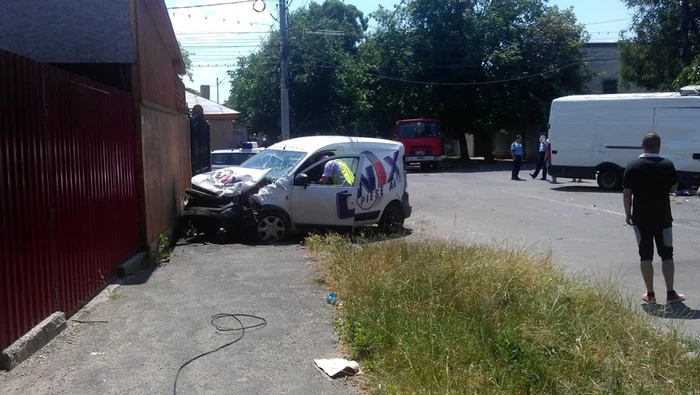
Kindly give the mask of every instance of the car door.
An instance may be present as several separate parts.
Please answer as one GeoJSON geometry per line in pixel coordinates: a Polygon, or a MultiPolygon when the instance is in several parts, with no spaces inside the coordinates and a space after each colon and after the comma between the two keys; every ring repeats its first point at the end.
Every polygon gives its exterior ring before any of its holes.
{"type": "Polygon", "coordinates": [[[358,178],[357,173],[360,156],[334,156],[313,164],[297,174],[308,174],[310,183],[306,185],[294,185],[292,192],[292,211],[291,216],[295,225],[331,226],[353,226],[356,206],[358,178]],[[355,176],[353,185],[348,186],[317,184],[322,174],[323,168],[328,160],[341,159],[348,165],[355,176]]]}

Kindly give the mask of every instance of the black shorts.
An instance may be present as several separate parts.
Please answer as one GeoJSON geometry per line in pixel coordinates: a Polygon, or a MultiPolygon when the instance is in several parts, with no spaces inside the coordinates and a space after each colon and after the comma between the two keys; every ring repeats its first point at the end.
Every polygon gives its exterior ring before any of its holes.
{"type": "Polygon", "coordinates": [[[658,254],[663,261],[673,259],[673,247],[672,228],[670,227],[663,229],[641,229],[635,226],[634,229],[639,250],[639,254],[641,261],[652,261],[654,253],[654,241],[656,245],[658,254]]]}

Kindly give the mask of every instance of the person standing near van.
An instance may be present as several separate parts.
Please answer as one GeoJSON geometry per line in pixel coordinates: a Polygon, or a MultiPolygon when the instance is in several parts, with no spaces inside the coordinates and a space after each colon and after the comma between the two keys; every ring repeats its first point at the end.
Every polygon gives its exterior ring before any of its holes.
{"type": "Polygon", "coordinates": [[[529,174],[534,180],[539,174],[540,170],[542,170],[542,176],[541,180],[547,180],[547,168],[546,159],[548,148],[548,143],[546,135],[542,134],[540,137],[539,142],[538,158],[535,172],[529,174]]]}
{"type": "Polygon", "coordinates": [[[657,133],[648,133],[643,136],[642,146],[644,153],[637,159],[628,164],[623,177],[623,200],[627,224],[633,227],[636,237],[641,264],[641,271],[647,292],[642,296],[642,300],[647,303],[656,303],[656,298],[653,283],[654,270],[652,263],[654,252],[654,244],[656,244],[657,252],[662,260],[662,271],[667,290],[667,303],[675,303],[685,300],[685,296],[674,291],[674,268],[672,237],[672,216],[669,195],[677,190],[677,178],[675,166],[672,162],[659,156],[661,140],[657,133]]]}
{"type": "Polygon", "coordinates": [[[521,166],[522,161],[522,157],[523,151],[521,142],[523,138],[519,135],[517,135],[515,141],[511,145],[511,152],[513,160],[512,179],[513,180],[521,181],[522,179],[519,178],[519,174],[521,166]]]}

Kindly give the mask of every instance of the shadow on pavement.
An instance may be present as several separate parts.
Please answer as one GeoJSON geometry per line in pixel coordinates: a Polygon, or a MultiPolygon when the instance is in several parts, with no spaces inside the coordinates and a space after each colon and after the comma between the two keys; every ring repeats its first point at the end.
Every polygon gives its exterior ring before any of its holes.
{"type": "Polygon", "coordinates": [[[642,306],[642,308],[646,313],[655,317],[671,319],[692,320],[700,319],[700,310],[695,310],[682,303],[666,304],[667,305],[659,304],[647,304],[642,306]]]}
{"type": "Polygon", "coordinates": [[[220,246],[234,244],[239,244],[249,246],[264,246],[269,245],[282,246],[303,245],[307,236],[318,235],[325,236],[331,234],[338,234],[351,239],[356,242],[360,240],[371,242],[382,240],[401,238],[409,236],[414,232],[411,229],[405,228],[392,235],[384,235],[377,227],[365,226],[367,227],[349,228],[323,228],[315,229],[293,235],[283,242],[269,244],[253,241],[247,238],[236,237],[226,240],[217,240],[202,234],[185,237],[179,240],[175,246],[181,246],[197,244],[220,246]]]}
{"type": "Polygon", "coordinates": [[[595,184],[590,184],[586,185],[569,185],[551,188],[552,191],[563,192],[567,192],[582,193],[580,192],[589,193],[596,193],[615,194],[619,194],[621,191],[613,191],[605,190],[599,187],[595,184]]]}
{"type": "Polygon", "coordinates": [[[141,285],[146,284],[154,273],[158,267],[154,266],[147,268],[145,268],[134,274],[124,278],[118,280],[117,283],[122,286],[128,286],[141,285]]]}
{"type": "MultiPolygon", "coordinates": [[[[410,166],[406,168],[409,174],[420,174],[459,173],[463,174],[468,173],[495,172],[506,171],[510,172],[513,166],[512,161],[507,161],[499,160],[492,162],[486,162],[479,160],[467,162],[442,163],[438,168],[426,169],[422,169],[419,167],[410,166]]],[[[520,175],[530,178],[529,173],[535,169],[536,163],[532,162],[523,162],[520,175]]]]}

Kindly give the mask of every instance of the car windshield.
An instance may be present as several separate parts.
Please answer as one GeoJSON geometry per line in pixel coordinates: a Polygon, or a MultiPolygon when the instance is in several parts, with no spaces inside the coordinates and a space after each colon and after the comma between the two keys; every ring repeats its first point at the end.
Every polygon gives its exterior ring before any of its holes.
{"type": "Polygon", "coordinates": [[[275,179],[288,175],[304,158],[308,154],[305,152],[267,149],[245,161],[241,166],[246,168],[262,170],[271,169],[267,177],[275,179]]]}
{"type": "Polygon", "coordinates": [[[399,138],[411,138],[430,137],[434,137],[438,136],[438,124],[434,122],[412,122],[408,123],[403,123],[399,124],[399,138]]]}
{"type": "Polygon", "coordinates": [[[232,152],[230,153],[216,153],[212,154],[212,165],[238,166],[254,155],[253,153],[238,153],[232,152]]]}

